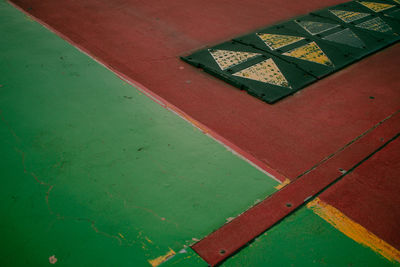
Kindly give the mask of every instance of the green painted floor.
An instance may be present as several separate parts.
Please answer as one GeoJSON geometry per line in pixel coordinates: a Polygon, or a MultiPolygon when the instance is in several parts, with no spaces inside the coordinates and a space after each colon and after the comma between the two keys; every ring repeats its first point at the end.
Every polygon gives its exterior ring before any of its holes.
{"type": "Polygon", "coordinates": [[[0,113],[1,181],[0,194],[2,219],[0,223],[2,252],[0,258],[1,265],[40,265],[48,263],[50,256],[55,255],[60,265],[88,266],[94,264],[104,266],[148,265],[147,261],[167,253],[170,248],[176,251],[211,232],[226,222],[227,218],[235,216],[247,209],[258,199],[262,199],[271,194],[278,183],[250,165],[173,113],[165,109],[63,40],[6,3],[0,1],[0,113]]]}
{"type": "MultiPolygon", "coordinates": [[[[263,266],[326,266],[339,267],[344,266],[363,267],[372,266],[376,267],[393,266],[400,266],[400,264],[388,261],[384,258],[367,247],[362,246],[341,233],[307,208],[305,206],[259,237],[253,242],[222,264],[223,267],[234,266],[250,266],[254,267],[263,266]]],[[[180,254],[165,263],[163,266],[167,267],[194,266],[208,266],[193,252],[190,251],[186,254],[180,254]]]]}
{"type": "MultiPolygon", "coordinates": [[[[204,262],[184,246],[220,227],[229,218],[238,215],[259,200],[273,193],[277,182],[259,171],[173,113],[165,109],[63,40],[6,3],[0,0],[0,159],[1,243],[0,266],[41,266],[50,264],[49,259],[57,259],[56,265],[79,266],[149,266],[149,261],[174,250],[177,255],[162,265],[205,266],[204,262]]],[[[310,211],[303,208],[223,264],[229,266],[302,266],[316,265],[345,266],[382,266],[391,264],[368,249],[345,237],[310,211]]]]}

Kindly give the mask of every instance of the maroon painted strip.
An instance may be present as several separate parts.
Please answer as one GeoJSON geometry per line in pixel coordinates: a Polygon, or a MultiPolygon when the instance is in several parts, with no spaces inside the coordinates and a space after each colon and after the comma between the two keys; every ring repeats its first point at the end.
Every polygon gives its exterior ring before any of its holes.
{"type": "Polygon", "coordinates": [[[234,253],[247,243],[268,229],[281,220],[302,204],[328,186],[342,175],[341,171],[350,169],[379,148],[388,140],[400,132],[400,117],[399,113],[395,113],[394,115],[386,119],[374,128],[349,145],[344,149],[309,173],[305,174],[302,178],[295,181],[262,202],[255,206],[192,246],[192,247],[206,262],[213,266],[219,263],[234,253]]]}

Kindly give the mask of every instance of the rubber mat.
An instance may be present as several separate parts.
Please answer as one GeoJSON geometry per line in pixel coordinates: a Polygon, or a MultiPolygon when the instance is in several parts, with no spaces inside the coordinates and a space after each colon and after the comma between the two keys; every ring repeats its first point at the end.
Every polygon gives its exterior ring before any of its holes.
{"type": "Polygon", "coordinates": [[[186,57],[181,57],[184,61],[201,68],[213,75],[271,104],[302,89],[307,85],[350,64],[399,40],[400,29],[398,23],[389,17],[377,16],[371,12],[378,13],[389,8],[392,12],[400,9],[395,5],[379,3],[357,1],[335,6],[271,26],[248,35],[235,38],[231,41],[199,51],[186,57]],[[258,54],[264,55],[264,59],[256,61],[251,57],[239,59],[233,55],[227,56],[221,53],[216,57],[214,50],[222,50],[229,54],[252,50],[253,54],[257,52],[254,48],[259,50],[258,54]],[[353,28],[372,32],[369,34],[360,34],[353,28]],[[358,21],[354,28],[348,27],[347,22],[352,23],[358,21]],[[277,63],[278,58],[286,62],[286,67],[281,63],[277,63]],[[226,69],[219,66],[221,61],[225,61],[226,69]],[[352,11],[342,10],[343,7],[352,9],[352,11]],[[333,15],[341,21],[331,19],[333,15]],[[368,35],[376,38],[375,43],[368,35]],[[366,17],[366,21],[359,21],[366,17]],[[240,42],[242,47],[235,43],[240,42]],[[290,69],[288,63],[292,66],[290,69]]]}

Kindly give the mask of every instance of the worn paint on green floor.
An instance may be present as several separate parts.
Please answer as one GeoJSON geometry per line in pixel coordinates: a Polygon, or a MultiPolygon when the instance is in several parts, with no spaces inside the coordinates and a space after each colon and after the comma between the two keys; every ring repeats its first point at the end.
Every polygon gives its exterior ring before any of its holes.
{"type": "MultiPolygon", "coordinates": [[[[400,265],[389,261],[367,247],[362,246],[346,236],[308,209],[304,207],[299,210],[285,219],[280,223],[259,237],[253,242],[231,258],[224,262],[221,266],[225,267],[238,266],[245,266],[260,267],[269,266],[273,267],[288,266],[304,267],[313,266],[351,266],[356,267],[375,266],[379,267],[390,266],[400,266],[400,265]]],[[[163,265],[163,267],[204,266],[208,266],[193,252],[188,250],[188,253],[179,254],[163,265]]]]}
{"type": "Polygon", "coordinates": [[[227,219],[244,211],[256,201],[274,192],[277,182],[260,172],[188,123],[157,104],[63,40],[4,2],[0,1],[0,131],[0,181],[1,243],[0,266],[49,264],[49,259],[59,265],[88,266],[147,266],[149,261],[165,254],[172,249],[177,253],[194,238],[199,239],[222,225],[227,219]]]}

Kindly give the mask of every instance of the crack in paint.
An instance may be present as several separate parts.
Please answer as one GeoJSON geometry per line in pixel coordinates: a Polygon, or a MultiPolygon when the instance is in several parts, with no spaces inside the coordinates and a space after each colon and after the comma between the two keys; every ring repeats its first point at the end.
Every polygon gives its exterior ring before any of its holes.
{"type": "Polygon", "coordinates": [[[163,221],[165,221],[174,224],[178,230],[179,225],[177,225],[179,224],[173,221],[169,220],[168,220],[164,217],[161,216],[152,210],[147,208],[142,207],[130,204],[127,203],[125,199],[124,201],[124,207],[127,208],[133,208],[142,210],[146,212],[163,221]]]}
{"type": "MultiPolygon", "coordinates": [[[[52,227],[56,220],[70,220],[79,222],[84,221],[89,223],[94,232],[100,235],[104,236],[108,238],[117,240],[120,246],[124,245],[131,246],[137,243],[135,240],[128,240],[120,233],[117,235],[113,235],[106,232],[102,231],[96,226],[96,222],[88,218],[75,217],[69,216],[64,216],[60,214],[53,211],[50,204],[50,194],[56,185],[51,184],[40,179],[35,173],[28,170],[26,164],[26,153],[17,147],[14,147],[14,150],[19,154],[20,154],[23,171],[26,174],[30,175],[35,181],[37,183],[42,186],[48,187],[48,188],[45,194],[45,202],[50,215],[54,215],[55,220],[50,223],[50,227],[52,227]]],[[[4,117],[0,109],[0,120],[5,124],[9,131],[16,141],[16,142],[20,143],[22,139],[20,139],[4,117]]],[[[131,206],[134,208],[140,209],[145,211],[153,215],[163,221],[167,221],[165,218],[160,216],[152,210],[136,206],[131,206]]],[[[65,162],[63,158],[59,162],[53,165],[53,167],[58,167],[62,168],[65,162]]],[[[145,238],[147,242],[152,243],[152,241],[146,237],[145,238]]],[[[178,224],[170,221],[172,223],[178,228],[178,224]]],[[[126,199],[124,202],[126,208],[126,199]]]]}
{"type": "MultiPolygon", "coordinates": [[[[40,185],[48,187],[48,190],[46,191],[45,198],[46,205],[50,214],[56,216],[54,217],[58,220],[62,220],[69,219],[77,221],[85,221],[89,223],[90,223],[91,227],[96,233],[107,237],[110,238],[118,240],[120,246],[121,244],[122,246],[122,241],[118,236],[109,234],[105,232],[98,229],[95,224],[95,221],[87,218],[71,217],[66,217],[54,212],[51,207],[50,202],[50,194],[54,187],[54,185],[43,181],[33,172],[29,172],[26,167],[25,158],[25,152],[24,152],[19,149],[15,147],[15,151],[21,155],[22,164],[24,173],[29,175],[33,177],[35,181],[36,182],[40,185]]],[[[131,245],[135,243],[135,241],[131,242],[127,244],[131,245]]]]}
{"type": "Polygon", "coordinates": [[[16,135],[15,131],[13,130],[9,124],[5,119],[3,115],[3,111],[1,110],[0,110],[0,117],[1,121],[5,124],[9,131],[13,136],[16,140],[18,142],[20,142],[20,138],[16,135]]]}

